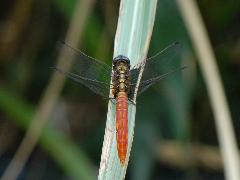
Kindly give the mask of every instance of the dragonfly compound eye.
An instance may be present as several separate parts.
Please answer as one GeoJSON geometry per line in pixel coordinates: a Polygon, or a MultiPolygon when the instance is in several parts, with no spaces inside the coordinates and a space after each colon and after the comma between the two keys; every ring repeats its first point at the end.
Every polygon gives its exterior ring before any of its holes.
{"type": "Polygon", "coordinates": [[[130,64],[130,62],[129,58],[125,57],[127,56],[121,55],[119,55],[113,59],[113,63],[116,63],[120,61],[120,60],[129,64],[130,64]]]}

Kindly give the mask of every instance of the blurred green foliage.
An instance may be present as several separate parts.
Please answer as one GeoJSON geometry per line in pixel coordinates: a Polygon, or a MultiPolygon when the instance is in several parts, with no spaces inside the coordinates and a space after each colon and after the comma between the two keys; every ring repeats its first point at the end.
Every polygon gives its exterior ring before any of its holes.
{"type": "MultiPolygon", "coordinates": [[[[41,137],[40,142],[43,147],[66,171],[71,176],[77,179],[95,179],[92,170],[91,165],[89,160],[81,149],[71,142],[71,141],[66,135],[59,131],[49,125],[44,129],[41,137]]],[[[34,108],[12,93],[7,91],[6,89],[0,89],[0,105],[1,109],[8,113],[9,118],[15,119],[15,123],[20,127],[24,129],[27,129],[34,112],[34,108]]]]}

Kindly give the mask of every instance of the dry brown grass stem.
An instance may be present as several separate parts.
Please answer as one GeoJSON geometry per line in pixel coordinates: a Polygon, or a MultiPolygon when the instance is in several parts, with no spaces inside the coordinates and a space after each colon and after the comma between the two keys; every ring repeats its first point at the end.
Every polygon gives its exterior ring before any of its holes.
{"type": "Polygon", "coordinates": [[[204,23],[197,5],[195,0],[177,0],[178,4],[184,20],[195,48],[196,53],[198,57],[199,63],[206,85],[214,115],[218,139],[219,141],[221,153],[223,160],[225,175],[227,180],[240,180],[240,166],[238,150],[233,128],[232,121],[229,109],[221,80],[216,61],[206,29],[204,23]]]}

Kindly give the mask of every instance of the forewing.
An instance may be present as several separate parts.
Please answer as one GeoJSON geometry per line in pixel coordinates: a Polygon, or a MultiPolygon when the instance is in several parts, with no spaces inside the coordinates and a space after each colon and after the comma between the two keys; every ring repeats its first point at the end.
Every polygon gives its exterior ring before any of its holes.
{"type": "Polygon", "coordinates": [[[131,75],[131,90],[134,91],[137,83],[137,79],[139,75],[141,68],[145,68],[144,69],[142,76],[141,81],[138,88],[138,95],[145,91],[147,89],[152,85],[162,79],[175,72],[184,68],[186,67],[180,67],[179,69],[179,63],[174,62],[180,51],[180,43],[176,42],[175,42],[164,49],[155,55],[149,58],[133,67],[134,68],[130,71],[131,75]]]}
{"type": "Polygon", "coordinates": [[[108,98],[110,85],[111,77],[111,67],[106,64],[99,61],[87,55],[80,51],[73,48],[67,44],[63,43],[60,44],[61,48],[64,48],[65,52],[70,56],[74,58],[74,62],[73,67],[71,72],[66,72],[57,67],[55,68],[54,69],[70,78],[75,81],[80,83],[87,87],[95,93],[108,98]]]}

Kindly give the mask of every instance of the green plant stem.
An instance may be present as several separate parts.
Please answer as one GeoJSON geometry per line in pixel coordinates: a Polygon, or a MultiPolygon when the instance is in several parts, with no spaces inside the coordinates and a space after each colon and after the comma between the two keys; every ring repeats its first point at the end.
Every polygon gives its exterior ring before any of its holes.
{"type": "MultiPolygon", "coordinates": [[[[119,16],[117,30],[115,38],[114,53],[114,57],[121,55],[127,56],[130,60],[131,67],[137,64],[146,58],[154,23],[156,8],[157,4],[157,0],[122,0],[120,4],[119,16]]],[[[103,146],[100,167],[99,172],[98,179],[105,180],[120,179],[124,179],[128,163],[133,140],[134,132],[135,120],[136,106],[129,102],[128,113],[129,113],[128,118],[129,121],[128,126],[128,144],[127,157],[124,166],[121,165],[117,153],[116,136],[115,111],[116,105],[111,101],[109,101],[107,119],[103,146]]]]}

